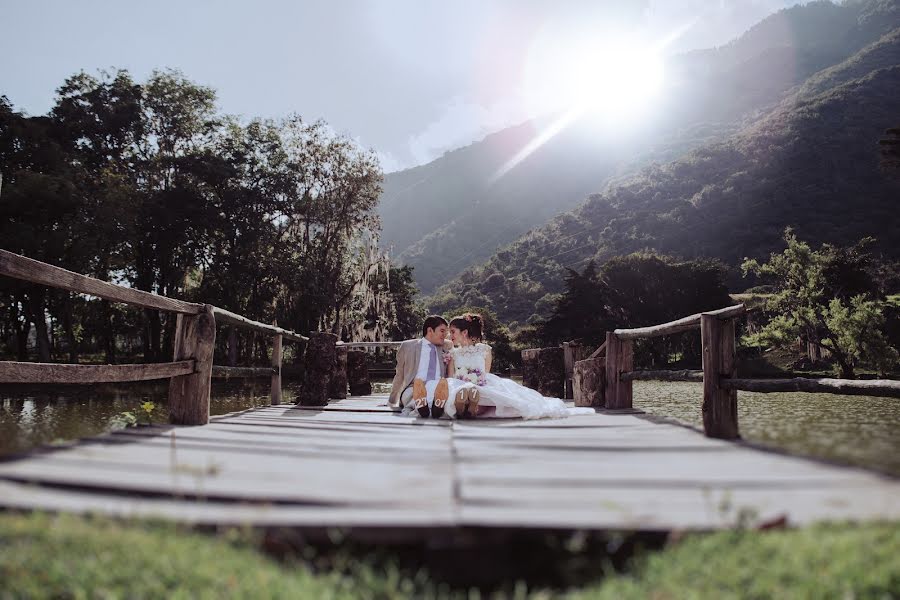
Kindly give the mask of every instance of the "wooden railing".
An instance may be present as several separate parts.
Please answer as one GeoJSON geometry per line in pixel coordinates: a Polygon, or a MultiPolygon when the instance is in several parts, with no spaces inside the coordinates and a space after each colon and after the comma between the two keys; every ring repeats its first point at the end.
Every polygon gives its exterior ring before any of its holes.
{"type": "Polygon", "coordinates": [[[281,371],[283,356],[282,341],[306,342],[309,338],[276,326],[264,324],[211,305],[191,303],[117,285],[79,274],[0,249],[0,275],[68,291],[98,297],[106,300],[177,314],[173,362],[148,364],[92,365],[0,362],[0,383],[85,383],[124,382],[160,379],[169,379],[168,403],[171,423],[183,425],[199,425],[208,423],[211,377],[246,377],[271,375],[271,400],[274,405],[282,400],[281,371]],[[273,337],[271,368],[227,367],[213,365],[217,320],[230,325],[262,332],[273,337]]]}
{"type": "Polygon", "coordinates": [[[894,397],[900,397],[900,380],[848,380],[824,378],[756,379],[737,379],[735,352],[735,321],[747,313],[743,304],[696,314],[678,320],[653,326],[607,332],[605,342],[587,359],[576,362],[573,374],[575,404],[579,406],[593,406],[615,411],[632,411],[632,380],[694,381],[703,383],[702,413],[705,435],[725,439],[740,438],[737,411],[737,390],[768,393],[792,391],[894,397]],[[678,333],[700,328],[702,348],[702,370],[641,371],[633,369],[633,341],[678,333]]]}

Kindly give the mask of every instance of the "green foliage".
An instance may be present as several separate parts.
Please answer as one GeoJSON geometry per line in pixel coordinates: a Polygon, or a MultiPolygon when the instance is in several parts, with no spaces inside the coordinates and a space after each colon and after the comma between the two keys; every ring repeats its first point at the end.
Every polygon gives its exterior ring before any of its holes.
{"type": "Polygon", "coordinates": [[[825,244],[817,251],[801,240],[789,228],[784,233],[785,249],[781,254],[772,254],[769,262],[761,263],[753,259],[745,261],[742,271],[773,280],[773,293],[766,298],[765,309],[772,316],[768,323],[748,336],[748,344],[789,348],[798,339],[822,348],[834,357],[843,377],[854,378],[856,365],[868,364],[883,372],[896,368],[898,358],[897,350],[891,346],[884,333],[884,297],[875,274],[872,255],[866,250],[874,241],[866,238],[852,246],[843,248],[825,244]]]}
{"type": "MultiPolygon", "coordinates": [[[[595,347],[604,342],[606,332],[616,328],[645,326],[671,321],[688,315],[729,305],[731,301],[724,284],[725,272],[724,266],[714,261],[680,261],[675,258],[648,253],[636,253],[609,260],[597,271],[592,260],[581,273],[569,269],[564,293],[558,298],[549,318],[539,322],[533,330],[527,329],[517,335],[519,346],[525,346],[528,339],[542,346],[556,345],[564,341],[576,340],[595,347]]],[[[668,363],[671,355],[678,354],[683,359],[696,359],[698,350],[696,336],[684,335],[638,342],[636,350],[638,364],[656,366],[668,363]]]]}
{"type": "MultiPolygon", "coordinates": [[[[898,259],[898,246],[889,242],[900,237],[900,213],[896,209],[896,198],[900,196],[900,182],[880,170],[877,141],[884,135],[885,123],[893,123],[900,112],[900,65],[897,60],[900,55],[900,11],[894,11],[880,26],[893,26],[894,30],[851,57],[808,79],[809,86],[797,88],[778,105],[748,117],[736,134],[703,145],[672,162],[653,165],[593,196],[572,212],[564,213],[499,250],[482,265],[470,267],[434,292],[425,302],[431,310],[450,311],[470,294],[481,294],[480,303],[494,310],[503,321],[533,322],[536,304],[547,295],[563,291],[566,268],[581,269],[592,259],[599,265],[613,257],[647,250],[689,258],[715,257],[734,269],[745,257],[763,257],[780,247],[783,228],[792,224],[803,237],[844,246],[869,235],[878,237],[877,248],[889,261],[898,259]]],[[[734,270],[726,282],[733,286],[744,285],[734,270]]],[[[850,12],[864,9],[855,5],[850,12]]]]}
{"type": "Polygon", "coordinates": [[[893,598],[900,587],[900,527],[895,522],[861,526],[825,524],[797,530],[764,532],[744,531],[724,532],[708,535],[692,535],[664,552],[650,555],[636,565],[632,572],[614,577],[601,585],[566,596],[572,599],[613,599],[620,600],[653,598],[666,599],[685,598],[713,600],[787,598],[794,599],[893,598]]]}
{"type": "MultiPolygon", "coordinates": [[[[54,107],[47,116],[29,117],[17,112],[5,98],[0,99],[0,167],[3,171],[0,235],[5,249],[75,271],[167,296],[214,304],[263,322],[278,321],[282,326],[302,332],[326,328],[348,338],[373,309],[379,318],[396,310],[393,295],[373,301],[377,275],[389,268],[385,255],[377,250],[378,221],[375,212],[382,177],[376,157],[345,136],[335,134],[324,122],[306,123],[299,116],[243,123],[216,113],[216,93],[172,71],[154,71],[144,83],[135,83],[127,72],[73,75],[60,86],[54,107]]],[[[39,358],[48,361],[63,346],[74,363],[80,351],[105,350],[107,362],[117,362],[117,345],[127,344],[126,352],[153,361],[171,357],[175,321],[171,316],[119,307],[5,279],[0,284],[0,347],[25,359],[32,326],[38,343],[39,358]]],[[[237,340],[243,360],[263,360],[264,348],[237,340]]],[[[409,298],[399,291],[400,313],[410,312],[409,298]]],[[[217,352],[224,353],[227,336],[222,336],[217,352]]]]}
{"type": "Polygon", "coordinates": [[[123,411],[110,419],[110,427],[114,429],[136,427],[139,421],[133,411],[123,411]]]}
{"type": "MultiPolygon", "coordinates": [[[[480,598],[476,591],[452,590],[429,579],[426,573],[411,574],[394,564],[378,567],[365,559],[345,554],[320,564],[317,557],[306,552],[279,563],[260,553],[261,540],[250,531],[227,530],[217,535],[204,535],[167,523],[125,522],[69,516],[0,514],[0,574],[5,598],[108,597],[220,598],[228,597],[309,598],[480,598]]],[[[690,535],[662,551],[641,556],[627,570],[575,591],[529,590],[526,581],[515,585],[516,598],[690,598],[714,600],[736,598],[891,598],[900,585],[900,525],[892,522],[861,525],[824,524],[800,529],[764,532],[742,530],[690,535]]],[[[596,568],[598,579],[607,568],[598,564],[596,568]]]]}

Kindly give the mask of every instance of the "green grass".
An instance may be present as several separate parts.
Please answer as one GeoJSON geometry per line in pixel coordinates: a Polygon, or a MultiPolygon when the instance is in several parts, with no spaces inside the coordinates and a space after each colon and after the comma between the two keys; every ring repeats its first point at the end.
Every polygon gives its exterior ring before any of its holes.
{"type": "MultiPolygon", "coordinates": [[[[429,581],[423,574],[403,574],[398,568],[379,566],[353,555],[330,561],[324,573],[313,573],[309,566],[318,559],[275,561],[259,551],[260,540],[248,533],[201,534],[166,524],[132,523],[66,516],[0,514],[0,598],[334,598],[493,597],[450,589],[429,581]]],[[[507,586],[518,597],[697,599],[760,598],[896,598],[900,585],[900,523],[876,525],[824,525],[806,529],[767,532],[733,531],[702,535],[692,535],[662,551],[637,559],[631,571],[575,591],[526,591],[525,584],[507,586]]]]}
{"type": "Polygon", "coordinates": [[[572,595],[572,599],[738,599],[892,599],[900,596],[900,523],[861,526],[843,525],[822,525],[804,529],[763,532],[735,531],[691,536],[663,552],[650,555],[639,561],[630,574],[617,576],[596,587],[572,595]]]}

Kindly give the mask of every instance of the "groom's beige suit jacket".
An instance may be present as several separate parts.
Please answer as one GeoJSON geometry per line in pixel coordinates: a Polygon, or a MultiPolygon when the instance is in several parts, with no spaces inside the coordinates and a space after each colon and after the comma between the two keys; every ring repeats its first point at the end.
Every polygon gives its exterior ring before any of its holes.
{"type": "MultiPolygon", "coordinates": [[[[389,397],[389,405],[394,408],[401,407],[401,394],[412,385],[418,372],[421,353],[421,345],[423,337],[402,342],[397,351],[397,366],[389,397]]],[[[442,357],[449,352],[453,345],[449,341],[445,341],[439,367],[441,377],[446,377],[447,366],[442,357]]]]}

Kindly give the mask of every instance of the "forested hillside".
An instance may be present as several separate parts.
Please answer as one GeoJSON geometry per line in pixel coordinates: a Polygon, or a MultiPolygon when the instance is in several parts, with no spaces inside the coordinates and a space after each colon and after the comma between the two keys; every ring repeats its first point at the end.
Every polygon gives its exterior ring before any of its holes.
{"type": "MultiPolygon", "coordinates": [[[[468,267],[482,262],[503,246],[555,216],[576,207],[590,194],[603,191],[609,183],[633,175],[651,164],[670,162],[690,151],[725,139],[785,97],[792,88],[821,70],[840,63],[900,24],[897,0],[874,0],[835,5],[829,2],[815,2],[781,11],[757,24],[738,39],[721,48],[692,52],[672,60],[667,69],[667,86],[653,115],[625,132],[599,133],[586,122],[577,122],[553,138],[504,176],[495,178],[498,169],[545,129],[550,120],[530,122],[493,134],[482,141],[448,153],[432,163],[386,176],[379,209],[383,226],[382,245],[392,248],[397,261],[415,267],[416,282],[425,294],[468,267]]],[[[807,92],[823,92],[837,82],[822,80],[818,89],[807,92]]],[[[853,73],[859,78],[872,70],[869,62],[864,73],[853,73]]]]}
{"type": "MultiPolygon", "coordinates": [[[[900,182],[879,170],[878,138],[900,118],[900,32],[898,28],[847,60],[813,76],[774,109],[723,142],[710,144],[666,165],[655,165],[615,187],[590,197],[583,205],[506,247],[481,266],[469,269],[429,299],[429,307],[438,312],[450,310],[458,303],[488,306],[503,320],[523,322],[536,314],[545,315],[555,292],[560,291],[566,266],[581,268],[591,257],[601,263],[610,257],[645,249],[686,257],[716,257],[735,267],[745,257],[765,257],[779,246],[785,226],[793,227],[801,238],[849,245],[867,234],[879,239],[879,249],[891,258],[900,255],[895,243],[900,237],[900,182]]],[[[733,289],[745,285],[735,270],[730,279],[733,289]]]]}

